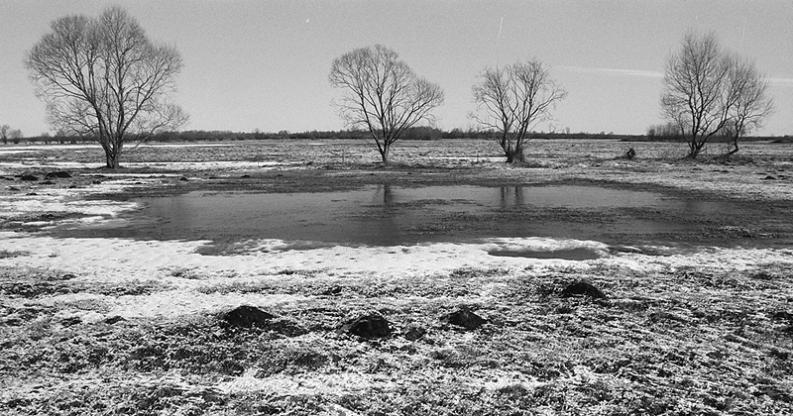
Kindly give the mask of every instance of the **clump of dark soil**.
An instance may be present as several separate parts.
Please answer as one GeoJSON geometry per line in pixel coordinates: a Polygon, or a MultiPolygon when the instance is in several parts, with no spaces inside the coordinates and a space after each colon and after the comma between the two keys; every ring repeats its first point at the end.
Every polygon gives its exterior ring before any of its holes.
{"type": "Polygon", "coordinates": [[[103,323],[110,325],[117,324],[115,323],[126,321],[126,319],[120,316],[116,315],[104,319],[103,323]]]}
{"type": "Polygon", "coordinates": [[[582,296],[591,298],[596,299],[603,299],[607,296],[599,289],[590,283],[583,281],[579,281],[573,283],[569,285],[561,292],[560,296],[565,297],[569,297],[582,296]]]}
{"type": "Polygon", "coordinates": [[[370,313],[358,317],[344,324],[341,328],[342,332],[357,336],[366,339],[381,338],[389,336],[392,332],[391,326],[388,320],[378,313],[370,313]]]}
{"type": "Polygon", "coordinates": [[[59,178],[71,178],[72,176],[69,172],[63,171],[54,171],[52,172],[48,172],[45,176],[46,179],[59,178]]]}
{"type": "Polygon", "coordinates": [[[255,328],[253,327],[265,328],[269,322],[277,318],[276,315],[271,314],[256,307],[248,305],[242,305],[220,314],[219,318],[230,326],[242,328],[255,328]]]}
{"type": "Polygon", "coordinates": [[[447,323],[456,326],[461,327],[467,330],[475,330],[488,321],[486,319],[476,314],[466,307],[460,307],[459,309],[443,316],[442,320],[447,323]]]}
{"type": "Polygon", "coordinates": [[[243,305],[220,313],[218,317],[223,326],[230,330],[242,329],[246,331],[255,329],[269,331],[288,337],[300,336],[308,332],[305,328],[289,319],[275,315],[254,306],[247,305],[243,305]]]}

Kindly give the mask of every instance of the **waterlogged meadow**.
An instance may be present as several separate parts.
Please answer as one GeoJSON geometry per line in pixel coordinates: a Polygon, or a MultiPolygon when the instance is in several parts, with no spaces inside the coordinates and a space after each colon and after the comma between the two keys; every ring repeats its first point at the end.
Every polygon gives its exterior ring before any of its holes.
{"type": "Polygon", "coordinates": [[[334,141],[287,141],[156,144],[139,148],[119,171],[100,170],[101,149],[79,146],[8,146],[0,149],[0,223],[0,414],[366,415],[547,414],[591,415],[788,414],[793,413],[793,245],[793,146],[781,144],[749,143],[730,161],[685,162],[680,144],[628,143],[609,141],[533,141],[526,166],[504,166],[496,145],[483,139],[398,143],[392,154],[393,166],[382,168],[368,142],[334,141]],[[255,233],[224,239],[218,229],[194,220],[182,198],[187,195],[259,195],[262,215],[276,211],[269,194],[332,195],[364,191],[361,201],[352,199],[349,217],[338,195],[325,204],[341,213],[318,224],[285,215],[265,228],[257,216],[244,217],[255,233]],[[584,201],[538,203],[536,189],[601,189],[656,198],[621,201],[617,207],[584,201]],[[324,230],[341,219],[350,224],[379,224],[377,230],[407,232],[411,239],[344,242],[335,234],[323,239],[324,230]],[[506,186],[505,205],[471,204],[471,189],[492,189],[496,196],[506,186]],[[427,195],[404,199],[409,192],[461,185],[459,195],[427,195]],[[530,227],[525,224],[568,224],[563,236],[550,227],[530,227]],[[290,221],[305,232],[269,231],[290,221]],[[634,161],[619,158],[630,146],[638,153],[634,161]],[[391,205],[383,198],[385,184],[395,193],[391,205]],[[174,224],[189,231],[179,235],[166,232],[174,224]],[[152,208],[171,203],[166,215],[152,208]],[[516,189],[529,189],[519,204],[516,189]],[[662,225],[646,232],[648,223],[662,225]]]}

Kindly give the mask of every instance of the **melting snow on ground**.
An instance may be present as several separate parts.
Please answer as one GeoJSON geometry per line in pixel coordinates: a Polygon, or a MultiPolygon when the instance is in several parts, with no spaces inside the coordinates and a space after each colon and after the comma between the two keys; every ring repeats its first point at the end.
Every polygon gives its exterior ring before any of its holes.
{"type": "MultiPolygon", "coordinates": [[[[130,162],[122,164],[124,168],[135,169],[162,169],[170,171],[194,171],[217,170],[247,169],[260,168],[273,168],[285,166],[298,166],[302,163],[291,163],[271,161],[210,161],[200,162],[182,161],[178,162],[170,161],[163,162],[130,162]]],[[[0,171],[12,169],[30,169],[43,170],[50,169],[65,169],[69,170],[78,169],[92,169],[101,166],[95,163],[52,161],[30,158],[32,159],[15,162],[0,162],[0,171]]]]}
{"type": "Polygon", "coordinates": [[[139,296],[101,297],[110,306],[107,315],[148,317],[199,313],[245,303],[268,305],[300,301],[298,297],[282,295],[200,293],[199,288],[232,283],[259,283],[297,277],[289,276],[296,273],[300,279],[329,279],[349,276],[385,279],[428,278],[443,276],[460,269],[499,269],[512,276],[539,273],[561,267],[582,272],[597,266],[619,266],[641,271],[652,271],[693,265],[727,269],[750,269],[759,264],[776,262],[793,263],[793,251],[768,249],[714,248],[662,256],[652,256],[636,253],[608,255],[604,244],[592,241],[558,240],[547,238],[516,238],[464,243],[437,243],[408,246],[374,247],[354,247],[336,246],[299,250],[261,250],[262,246],[270,247],[288,244],[279,240],[264,240],[250,252],[225,256],[202,255],[198,251],[207,241],[140,241],[124,239],[76,238],[61,239],[22,233],[0,232],[0,251],[21,252],[25,255],[0,259],[0,267],[15,267],[75,274],[78,279],[90,282],[134,282],[154,280],[169,285],[172,289],[139,296]],[[487,253],[495,247],[504,247],[535,250],[550,250],[580,247],[599,250],[604,257],[583,261],[492,256],[487,253]]]}
{"type": "Polygon", "coordinates": [[[105,181],[100,184],[71,189],[55,188],[38,189],[36,193],[28,194],[12,194],[0,195],[0,219],[9,219],[22,215],[41,214],[51,212],[62,214],[78,214],[90,216],[89,222],[95,222],[97,216],[110,217],[115,217],[123,212],[139,208],[138,204],[131,202],[124,202],[104,200],[86,200],[85,197],[94,194],[119,192],[131,186],[140,186],[142,180],[122,179],[105,181]]]}

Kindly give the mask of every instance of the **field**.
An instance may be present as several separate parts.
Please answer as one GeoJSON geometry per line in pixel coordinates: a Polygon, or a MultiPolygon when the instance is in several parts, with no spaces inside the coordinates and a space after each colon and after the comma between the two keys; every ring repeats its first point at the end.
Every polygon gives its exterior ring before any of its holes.
{"type": "Polygon", "coordinates": [[[0,146],[0,415],[100,415],[129,414],[206,415],[692,415],[793,415],[793,144],[747,143],[729,162],[713,158],[724,149],[715,144],[701,162],[683,161],[684,144],[582,140],[531,141],[526,166],[505,166],[494,142],[473,139],[396,143],[391,167],[380,167],[372,143],[354,141],[285,141],[152,144],[128,153],[118,173],[99,168],[103,156],[98,146],[0,146]],[[669,232],[666,244],[610,243],[541,237],[387,246],[317,245],[291,249],[278,240],[252,240],[221,247],[204,240],[101,238],[57,232],[58,227],[88,227],[124,219],[139,208],[139,199],[196,191],[297,192],[341,191],[379,184],[407,187],[456,184],[484,186],[573,184],[648,192],[746,208],[729,215],[682,215],[636,209],[637,215],[656,216],[691,225],[696,231],[669,232]],[[587,261],[490,255],[494,245],[544,250],[586,248],[600,255],[587,261]],[[593,284],[606,296],[565,296],[565,287],[580,280],[593,284]],[[378,321],[361,330],[354,319],[364,316],[382,317],[389,323],[387,334],[378,321]],[[267,313],[238,315],[228,312],[241,305],[256,306],[267,313]],[[452,313],[462,311],[465,323],[476,323],[470,313],[485,319],[483,325],[460,326],[452,313]],[[637,151],[633,161],[621,157],[630,146],[637,151]]]}

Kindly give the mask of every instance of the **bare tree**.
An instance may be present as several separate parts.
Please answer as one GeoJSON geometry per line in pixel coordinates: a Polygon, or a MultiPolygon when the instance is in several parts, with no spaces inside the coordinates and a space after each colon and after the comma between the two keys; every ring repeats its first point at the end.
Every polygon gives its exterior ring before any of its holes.
{"type": "Polygon", "coordinates": [[[370,133],[376,144],[383,163],[387,164],[391,146],[400,139],[406,130],[422,120],[433,120],[430,111],[444,102],[444,95],[439,86],[417,76],[404,61],[399,60],[397,53],[381,45],[356,49],[335,59],[332,64],[329,78],[331,86],[346,89],[346,94],[338,103],[340,112],[351,127],[365,127],[370,133]]]}
{"type": "Polygon", "coordinates": [[[2,140],[3,144],[7,144],[9,131],[10,130],[10,126],[6,124],[2,125],[0,125],[0,140],[2,140]]]}
{"type": "Polygon", "coordinates": [[[479,82],[473,86],[473,93],[478,111],[471,116],[486,129],[492,129],[498,132],[498,141],[505,154],[508,163],[525,161],[524,145],[531,128],[537,123],[550,118],[550,113],[557,103],[566,97],[567,92],[551,79],[548,68],[539,61],[535,60],[524,63],[516,63],[503,68],[487,68],[481,73],[479,82]]]}
{"type": "Polygon", "coordinates": [[[677,124],[687,138],[689,146],[689,158],[696,159],[710,138],[722,132],[733,138],[733,148],[728,155],[738,152],[738,139],[750,129],[758,126],[773,111],[773,103],[767,96],[767,85],[763,77],[759,75],[753,63],[732,55],[722,50],[713,34],[704,35],[688,32],[684,37],[681,48],[668,59],[664,80],[664,90],[661,101],[662,111],[667,119],[677,124]]]}
{"type": "Polygon", "coordinates": [[[45,100],[50,123],[56,128],[78,135],[94,137],[105,151],[107,168],[118,168],[125,142],[129,140],[143,141],[158,131],[178,128],[188,120],[180,108],[165,101],[166,95],[174,90],[174,78],[183,65],[177,50],[170,47],[155,45],[148,39],[136,20],[119,7],[109,7],[99,17],[69,16],[55,20],[51,25],[51,32],[45,35],[27,55],[26,64],[37,87],[37,94],[45,100]]]}
{"type": "Polygon", "coordinates": [[[734,99],[728,113],[729,123],[727,127],[732,140],[732,149],[728,150],[727,157],[739,151],[738,140],[752,129],[761,126],[763,120],[773,112],[774,108],[773,100],[767,94],[767,81],[758,72],[753,62],[733,57],[728,72],[727,81],[729,93],[734,99]]]}
{"type": "Polygon", "coordinates": [[[688,137],[689,151],[688,157],[695,159],[705,146],[708,140],[719,132],[729,122],[730,110],[735,103],[736,97],[730,87],[729,76],[732,59],[723,52],[713,34],[701,36],[689,31],[684,37],[681,49],[668,58],[664,79],[664,90],[661,101],[663,112],[667,119],[678,124],[688,137]]]}
{"type": "Polygon", "coordinates": [[[7,144],[10,139],[14,143],[18,143],[23,136],[21,130],[17,129],[12,129],[9,125],[5,124],[0,126],[0,140],[3,144],[7,144]]]}

